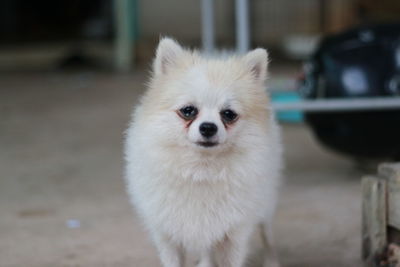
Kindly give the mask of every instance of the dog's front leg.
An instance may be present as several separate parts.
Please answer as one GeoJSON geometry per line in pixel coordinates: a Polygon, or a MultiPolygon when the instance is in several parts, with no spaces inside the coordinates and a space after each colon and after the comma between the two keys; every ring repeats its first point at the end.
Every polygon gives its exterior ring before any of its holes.
{"type": "Polygon", "coordinates": [[[260,225],[261,229],[261,235],[263,243],[264,251],[265,252],[264,259],[263,267],[278,267],[280,266],[276,251],[275,252],[275,247],[273,243],[273,238],[271,226],[271,223],[267,222],[264,223],[260,225]]]}
{"type": "Polygon", "coordinates": [[[249,243],[249,239],[251,234],[253,230],[253,227],[247,225],[239,227],[232,231],[226,234],[224,239],[217,244],[215,254],[216,260],[219,267],[243,267],[247,255],[249,243]]]}
{"type": "Polygon", "coordinates": [[[156,246],[158,250],[161,262],[163,267],[183,267],[184,265],[184,252],[182,248],[178,245],[177,245],[172,242],[168,238],[161,234],[153,234],[153,237],[155,241],[156,246]]]}
{"type": "Polygon", "coordinates": [[[196,267],[215,267],[213,260],[212,250],[206,250],[200,255],[200,259],[196,267]]]}

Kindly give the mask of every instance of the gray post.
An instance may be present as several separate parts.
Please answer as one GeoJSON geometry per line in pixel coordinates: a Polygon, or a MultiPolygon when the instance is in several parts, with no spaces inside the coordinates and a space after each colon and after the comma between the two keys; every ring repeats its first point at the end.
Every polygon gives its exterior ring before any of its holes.
{"type": "Polygon", "coordinates": [[[202,45],[204,52],[208,53],[212,53],[214,51],[215,47],[214,21],[214,5],[213,7],[214,1],[212,0],[202,0],[201,3],[202,26],[202,45]]]}
{"type": "Polygon", "coordinates": [[[236,30],[236,48],[238,53],[244,53],[248,51],[250,46],[249,43],[250,43],[249,24],[249,14],[248,1],[246,0],[235,0],[235,8],[236,30]]]}

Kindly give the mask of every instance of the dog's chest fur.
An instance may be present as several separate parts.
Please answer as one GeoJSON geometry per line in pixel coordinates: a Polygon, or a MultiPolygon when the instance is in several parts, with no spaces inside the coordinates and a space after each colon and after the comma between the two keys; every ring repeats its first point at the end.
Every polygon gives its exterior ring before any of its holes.
{"type": "Polygon", "coordinates": [[[165,233],[173,240],[189,248],[198,249],[209,246],[224,237],[232,228],[245,222],[254,222],[259,217],[263,217],[265,212],[258,209],[261,205],[268,206],[265,197],[272,194],[274,189],[273,180],[271,186],[267,185],[268,179],[264,170],[252,167],[258,163],[251,161],[251,157],[245,158],[241,155],[240,161],[233,158],[215,158],[200,160],[183,154],[179,157],[166,157],[159,154],[151,160],[146,160],[149,166],[140,166],[144,171],[141,176],[133,180],[131,187],[134,192],[136,205],[141,207],[140,209],[146,219],[146,223],[151,224],[153,229],[158,229],[165,233]],[[163,161],[159,161],[158,157],[162,157],[163,161]]]}

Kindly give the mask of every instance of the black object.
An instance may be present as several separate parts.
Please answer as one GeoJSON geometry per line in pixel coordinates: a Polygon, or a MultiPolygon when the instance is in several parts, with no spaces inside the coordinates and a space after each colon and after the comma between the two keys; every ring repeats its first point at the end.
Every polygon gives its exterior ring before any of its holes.
{"type": "MultiPolygon", "coordinates": [[[[299,92],[307,99],[317,99],[367,97],[400,96],[400,24],[391,24],[362,27],[325,38],[310,61],[305,64],[305,77],[299,92]]],[[[393,110],[322,112],[305,113],[306,122],[310,125],[317,138],[325,145],[337,151],[359,158],[383,158],[400,159],[400,109],[393,110]]]]}
{"type": "Polygon", "coordinates": [[[206,138],[210,138],[216,134],[218,130],[218,128],[216,124],[208,122],[205,122],[200,125],[199,130],[202,136],[206,138]]]}

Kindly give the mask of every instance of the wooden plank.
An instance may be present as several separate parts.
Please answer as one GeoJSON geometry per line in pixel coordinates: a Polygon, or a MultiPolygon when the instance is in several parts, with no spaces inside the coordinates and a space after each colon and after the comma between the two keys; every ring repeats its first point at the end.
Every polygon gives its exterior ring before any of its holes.
{"type": "Polygon", "coordinates": [[[400,230],[400,183],[396,183],[390,182],[388,184],[388,224],[393,227],[399,230],[400,230]]]}
{"type": "Polygon", "coordinates": [[[379,165],[378,170],[379,175],[391,181],[396,183],[400,183],[400,162],[396,163],[384,163],[379,165]]]}
{"type": "Polygon", "coordinates": [[[362,250],[363,258],[368,261],[373,261],[377,256],[383,252],[387,243],[387,234],[386,189],[386,181],[373,176],[367,176],[362,179],[362,195],[363,199],[362,206],[362,215],[363,219],[362,230],[362,250]]]}

